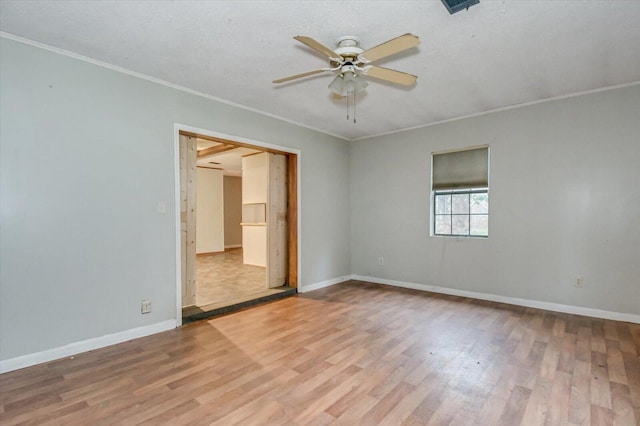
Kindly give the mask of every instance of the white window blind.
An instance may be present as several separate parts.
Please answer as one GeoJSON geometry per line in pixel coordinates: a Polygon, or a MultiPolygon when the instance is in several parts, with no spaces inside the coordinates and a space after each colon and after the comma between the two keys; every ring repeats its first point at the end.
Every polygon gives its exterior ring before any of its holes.
{"type": "Polygon", "coordinates": [[[489,146],[461,150],[436,153],[432,153],[432,190],[436,191],[457,189],[462,188],[483,188],[488,187],[489,177],[489,146]]]}

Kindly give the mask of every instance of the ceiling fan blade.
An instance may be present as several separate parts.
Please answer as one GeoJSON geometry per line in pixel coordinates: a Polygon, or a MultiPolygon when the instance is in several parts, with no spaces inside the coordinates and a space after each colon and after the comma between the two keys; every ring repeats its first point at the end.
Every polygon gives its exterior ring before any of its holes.
{"type": "Polygon", "coordinates": [[[408,49],[417,46],[420,42],[418,37],[410,33],[407,33],[365,51],[357,57],[364,63],[372,62],[408,49]]]}
{"type": "Polygon", "coordinates": [[[295,36],[294,39],[319,52],[327,56],[328,58],[338,62],[341,61],[340,56],[332,50],[310,37],[306,36],[295,36]]]}
{"type": "Polygon", "coordinates": [[[327,69],[319,69],[317,70],[311,71],[291,76],[279,79],[273,81],[273,83],[281,83],[313,75],[321,73],[327,71],[327,69]]]}
{"type": "Polygon", "coordinates": [[[408,86],[412,85],[417,81],[417,76],[410,74],[386,68],[377,66],[370,65],[365,68],[364,74],[368,76],[383,80],[397,84],[408,86]]]}

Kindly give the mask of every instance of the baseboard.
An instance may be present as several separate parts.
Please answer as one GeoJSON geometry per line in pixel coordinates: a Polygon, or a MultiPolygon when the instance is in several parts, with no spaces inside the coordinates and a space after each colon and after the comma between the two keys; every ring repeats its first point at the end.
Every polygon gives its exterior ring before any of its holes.
{"type": "Polygon", "coordinates": [[[344,282],[349,280],[354,279],[352,275],[343,276],[332,279],[319,282],[298,287],[298,292],[303,293],[316,290],[327,287],[344,282]]]}
{"type": "Polygon", "coordinates": [[[176,320],[169,320],[149,325],[82,341],[51,349],[6,360],[0,361],[0,373],[4,373],[70,356],[139,338],[176,328],[176,320]]]}
{"type": "Polygon", "coordinates": [[[224,247],[225,251],[226,249],[241,248],[242,246],[242,244],[234,244],[230,245],[225,245],[224,247]]]}
{"type": "MultiPolygon", "coordinates": [[[[303,293],[331,286],[350,280],[355,280],[457,296],[497,302],[552,311],[627,322],[640,324],[640,315],[602,310],[598,309],[504,296],[421,284],[360,275],[348,275],[299,287],[298,292],[303,293]]],[[[100,348],[173,329],[177,326],[176,320],[168,320],[162,322],[107,335],[78,342],[40,352],[0,361],[0,373],[4,373],[100,348]]]]}
{"type": "Polygon", "coordinates": [[[196,256],[203,255],[220,254],[224,253],[224,250],[220,251],[204,252],[200,252],[196,253],[196,256]]]}
{"type": "Polygon", "coordinates": [[[517,298],[477,292],[406,282],[368,276],[352,275],[351,279],[418,290],[477,299],[497,302],[552,311],[585,316],[640,324],[640,315],[602,310],[598,309],[526,299],[517,298]]]}

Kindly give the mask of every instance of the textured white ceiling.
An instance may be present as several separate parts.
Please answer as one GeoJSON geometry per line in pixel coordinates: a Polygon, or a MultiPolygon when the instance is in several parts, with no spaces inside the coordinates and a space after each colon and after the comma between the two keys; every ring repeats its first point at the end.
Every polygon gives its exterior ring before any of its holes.
{"type": "Polygon", "coordinates": [[[599,88],[640,81],[640,1],[484,1],[468,10],[450,16],[439,0],[399,1],[25,1],[1,0],[0,5],[0,30],[138,72],[348,139],[355,139],[521,104],[599,88]],[[324,74],[277,86],[271,80],[327,66],[325,59],[291,38],[296,35],[308,35],[333,49],[337,36],[358,35],[365,49],[407,32],[420,36],[421,46],[381,61],[380,65],[419,75],[417,86],[407,89],[372,80],[357,102],[358,124],[346,120],[346,101],[332,97],[327,87],[332,76],[324,74]]]}

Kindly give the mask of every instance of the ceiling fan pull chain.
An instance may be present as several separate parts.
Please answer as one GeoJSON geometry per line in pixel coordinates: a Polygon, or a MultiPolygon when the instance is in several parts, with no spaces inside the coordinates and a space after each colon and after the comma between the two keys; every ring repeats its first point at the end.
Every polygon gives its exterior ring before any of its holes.
{"type": "Polygon", "coordinates": [[[349,97],[347,92],[347,113],[346,118],[348,121],[350,117],[349,116],[349,97]]]}
{"type": "Polygon", "coordinates": [[[354,91],[353,94],[353,123],[356,124],[356,91],[354,91]]]}

